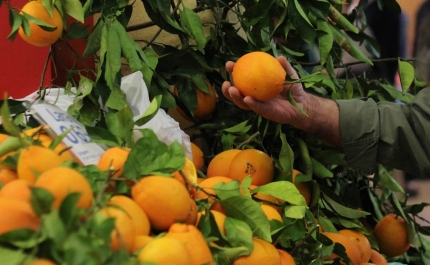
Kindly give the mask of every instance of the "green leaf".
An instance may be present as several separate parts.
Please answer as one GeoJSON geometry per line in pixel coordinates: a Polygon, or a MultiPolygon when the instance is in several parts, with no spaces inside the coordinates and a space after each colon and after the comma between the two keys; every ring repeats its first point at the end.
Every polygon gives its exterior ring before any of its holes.
{"type": "Polygon", "coordinates": [[[67,14],[74,18],[78,21],[82,23],[84,23],[84,11],[82,6],[80,0],[61,0],[61,3],[66,13],[67,14]]]}
{"type": "Polygon", "coordinates": [[[229,244],[233,247],[240,247],[240,251],[235,252],[235,256],[230,256],[230,258],[234,259],[240,256],[245,255],[249,255],[253,248],[253,235],[252,231],[246,222],[229,217],[228,216],[225,220],[224,226],[226,231],[226,236],[229,244]]]}
{"type": "Polygon", "coordinates": [[[54,197],[49,191],[43,188],[33,187],[31,187],[31,205],[35,213],[39,216],[43,214],[51,212],[51,208],[55,198],[54,197]]]}
{"type": "Polygon", "coordinates": [[[83,25],[79,23],[72,23],[68,28],[67,33],[67,37],[71,39],[86,39],[88,36],[88,30],[89,26],[87,25],[83,25]]]}
{"type": "MultiPolygon", "coordinates": [[[[57,27],[45,22],[45,21],[39,19],[28,14],[24,12],[22,13],[26,21],[31,22],[38,25],[43,29],[47,31],[52,31],[56,30],[57,27]]],[[[25,32],[27,36],[30,36],[31,33],[27,34],[27,32],[25,32]]]]}
{"type": "Polygon", "coordinates": [[[403,93],[406,93],[409,89],[415,78],[415,70],[412,64],[406,61],[400,60],[400,57],[398,60],[399,68],[399,72],[402,90],[403,93]]]}
{"type": "Polygon", "coordinates": [[[24,263],[22,263],[27,257],[28,259],[28,254],[23,251],[25,250],[19,249],[15,249],[13,250],[8,248],[2,247],[0,247],[0,255],[2,258],[2,262],[3,264],[12,265],[20,265],[24,263]]]}
{"type": "Polygon", "coordinates": [[[135,48],[135,42],[131,37],[126,31],[124,27],[116,20],[115,20],[112,25],[115,29],[116,30],[120,40],[121,44],[121,52],[123,56],[127,61],[132,72],[139,71],[142,67],[142,62],[135,48]]]}
{"type": "Polygon", "coordinates": [[[22,16],[14,11],[13,9],[9,9],[9,23],[11,28],[11,32],[7,38],[10,40],[13,40],[22,24],[23,20],[22,21],[22,16]]]}
{"type": "Polygon", "coordinates": [[[265,214],[258,203],[251,199],[243,196],[232,196],[220,201],[221,206],[226,212],[227,216],[243,221],[248,224],[253,232],[253,236],[260,238],[269,242],[272,242],[270,231],[270,225],[268,220],[265,214]]]}
{"type": "Polygon", "coordinates": [[[286,181],[277,181],[270,183],[258,187],[253,190],[252,189],[252,193],[258,193],[270,195],[294,205],[303,206],[307,206],[304,197],[300,193],[297,188],[292,182],[286,181]]]}
{"type": "Polygon", "coordinates": [[[5,94],[5,100],[1,103],[3,103],[1,107],[1,115],[2,125],[3,127],[8,133],[9,134],[13,136],[18,136],[20,135],[20,131],[17,125],[13,122],[9,108],[8,99],[7,101],[6,92],[5,94]]]}
{"type": "Polygon", "coordinates": [[[146,12],[151,21],[152,21],[162,29],[172,34],[179,34],[183,33],[183,31],[179,24],[174,20],[172,18],[170,12],[170,0],[142,0],[146,12]]]}
{"type": "Polygon", "coordinates": [[[298,1],[299,0],[293,0],[293,2],[289,4],[288,5],[288,15],[296,29],[301,29],[297,31],[302,38],[302,39],[309,44],[309,45],[314,46],[315,36],[316,38],[316,32],[314,28],[310,22],[307,16],[298,1]]]}
{"type": "Polygon", "coordinates": [[[105,114],[106,122],[109,131],[113,133],[117,137],[117,141],[122,145],[125,143],[128,146],[132,146],[133,140],[133,131],[134,125],[133,114],[129,106],[127,104],[122,110],[116,111],[110,111],[105,114]]]}
{"type": "Polygon", "coordinates": [[[284,180],[292,182],[292,175],[291,175],[293,171],[294,155],[293,151],[287,141],[286,137],[284,133],[280,133],[281,145],[281,149],[280,151],[278,160],[281,167],[283,171],[282,178],[281,180],[284,180]]]}
{"type": "Polygon", "coordinates": [[[196,42],[198,50],[202,53],[204,54],[204,48],[206,44],[206,38],[204,34],[202,23],[199,16],[194,12],[183,4],[182,5],[182,9],[180,12],[181,23],[182,23],[184,27],[188,30],[196,42]]]}
{"type": "Polygon", "coordinates": [[[302,219],[305,215],[307,207],[307,206],[290,205],[286,205],[284,209],[284,215],[289,218],[296,219],[302,219]]]}
{"type": "Polygon", "coordinates": [[[220,199],[220,200],[224,200],[230,197],[235,196],[241,196],[240,184],[239,181],[235,180],[227,183],[222,182],[218,183],[212,187],[216,194],[220,199]]]}
{"type": "Polygon", "coordinates": [[[103,18],[99,18],[93,28],[91,33],[88,38],[87,44],[83,53],[84,58],[85,57],[95,54],[100,49],[102,34],[102,29],[105,28],[106,30],[106,26],[103,18]]]}
{"type": "Polygon", "coordinates": [[[115,146],[119,146],[118,140],[116,138],[114,134],[108,130],[104,129],[105,128],[99,127],[85,126],[87,132],[89,136],[93,142],[106,145],[110,147],[115,146]]]}
{"type": "Polygon", "coordinates": [[[320,53],[320,65],[324,65],[329,55],[332,48],[333,42],[333,36],[327,21],[322,19],[317,19],[317,27],[318,45],[320,53]]]}
{"type": "MultiPolygon", "coordinates": [[[[54,242],[54,246],[56,246],[60,247],[65,241],[67,237],[67,233],[64,225],[61,218],[60,218],[58,210],[54,210],[49,213],[42,216],[42,225],[44,233],[46,233],[46,236],[54,242]]],[[[72,209],[69,210],[73,210],[73,207],[72,209]]]]}
{"type": "Polygon", "coordinates": [[[349,208],[338,202],[332,199],[324,193],[321,193],[323,200],[337,213],[341,216],[348,218],[355,219],[359,218],[364,217],[370,214],[370,213],[363,211],[353,209],[349,208]]]}
{"type": "Polygon", "coordinates": [[[162,99],[162,95],[158,95],[156,96],[155,96],[147,110],[145,112],[135,123],[137,126],[141,126],[147,123],[148,122],[157,114],[161,104],[162,99]]]}
{"type": "Polygon", "coordinates": [[[320,178],[332,178],[333,176],[333,172],[331,171],[317,160],[311,157],[313,172],[314,175],[320,178]]]}
{"type": "Polygon", "coordinates": [[[252,126],[253,125],[247,125],[249,121],[250,120],[246,120],[234,126],[228,128],[222,129],[226,132],[231,133],[240,133],[242,134],[247,133],[252,126]]]}
{"type": "Polygon", "coordinates": [[[148,129],[139,130],[144,133],[144,136],[137,141],[133,147],[124,166],[124,175],[131,179],[135,180],[142,176],[149,175],[168,175],[175,171],[180,169],[184,166],[185,160],[185,153],[181,145],[177,141],[168,146],[164,143],[158,140],[156,136],[154,137],[145,136],[145,131],[152,131],[148,129]]]}

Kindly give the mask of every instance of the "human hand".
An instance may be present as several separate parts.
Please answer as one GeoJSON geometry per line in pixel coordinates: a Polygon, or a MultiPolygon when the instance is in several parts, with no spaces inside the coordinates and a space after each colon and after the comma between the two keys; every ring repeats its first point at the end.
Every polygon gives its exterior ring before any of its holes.
{"type": "MultiPolygon", "coordinates": [[[[283,124],[290,124],[294,125],[299,123],[305,116],[294,106],[290,103],[286,97],[286,93],[290,92],[293,99],[302,108],[307,98],[307,94],[300,83],[288,84],[284,84],[283,90],[273,98],[263,102],[257,100],[250,96],[244,97],[229,81],[225,81],[222,86],[222,92],[227,98],[231,100],[239,107],[243,109],[249,110],[249,109],[266,118],[275,122],[283,124]]],[[[277,59],[289,75],[294,79],[299,79],[297,73],[285,57],[282,56],[277,58],[277,59]]],[[[236,63],[230,61],[226,63],[226,70],[231,74],[236,63]]]]}

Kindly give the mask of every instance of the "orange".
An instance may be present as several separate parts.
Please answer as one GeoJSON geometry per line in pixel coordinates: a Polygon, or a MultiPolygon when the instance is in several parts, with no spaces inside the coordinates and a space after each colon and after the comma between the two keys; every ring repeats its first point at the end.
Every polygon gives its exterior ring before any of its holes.
{"type": "Polygon", "coordinates": [[[296,183],[296,177],[298,174],[302,174],[301,172],[295,169],[293,169],[292,178],[293,182],[301,195],[305,198],[306,204],[309,206],[311,202],[312,198],[312,191],[311,186],[309,183],[305,182],[296,183]]]}
{"type": "Polygon", "coordinates": [[[113,174],[112,173],[112,177],[118,177],[122,176],[124,168],[124,165],[128,157],[130,150],[130,148],[117,147],[111,147],[104,151],[100,157],[99,162],[98,160],[97,167],[102,171],[106,171],[111,170],[113,174]]]}
{"type": "Polygon", "coordinates": [[[216,195],[216,193],[213,189],[213,185],[214,186],[219,183],[227,183],[231,181],[232,181],[232,179],[224,176],[213,176],[215,177],[208,178],[203,180],[198,184],[200,188],[204,190],[205,191],[199,190],[194,194],[194,198],[197,199],[207,199],[209,198],[209,201],[214,201],[213,197],[210,198],[208,197],[211,195],[216,195]]]}
{"type": "Polygon", "coordinates": [[[65,161],[54,151],[48,148],[41,146],[35,145],[31,145],[21,150],[18,160],[17,167],[17,171],[19,179],[25,179],[31,183],[35,183],[37,176],[41,174],[50,169],[58,167],[65,161]]]}
{"type": "Polygon", "coordinates": [[[26,265],[54,265],[58,264],[53,262],[53,261],[46,259],[39,259],[37,260],[23,264],[26,265]]]}
{"type": "Polygon", "coordinates": [[[93,196],[93,192],[90,184],[86,177],[79,172],[73,169],[64,167],[58,167],[49,170],[40,175],[34,184],[34,186],[39,188],[43,188],[49,191],[54,197],[53,208],[58,209],[60,205],[65,198],[68,194],[76,192],[80,194],[76,207],[82,209],[89,209],[92,205],[93,196]]]}
{"type": "Polygon", "coordinates": [[[8,198],[0,197],[0,235],[4,233],[12,231],[18,229],[30,229],[35,231],[39,228],[40,224],[40,220],[35,214],[29,203],[21,201],[8,198]]]}
{"type": "Polygon", "coordinates": [[[377,265],[388,265],[388,263],[384,256],[376,250],[373,249],[371,250],[370,261],[373,263],[377,265]]]}
{"type": "Polygon", "coordinates": [[[62,33],[63,27],[63,22],[62,18],[60,14],[56,8],[54,8],[52,17],[42,4],[42,1],[30,1],[22,7],[21,15],[23,12],[43,21],[48,24],[57,27],[51,31],[47,31],[43,29],[38,25],[34,23],[29,21],[30,29],[30,34],[28,37],[25,33],[22,27],[19,28],[18,33],[24,41],[35,46],[41,47],[44,46],[48,46],[56,42],[60,37],[62,33]]]}
{"type": "MultiPolygon", "coordinates": [[[[24,130],[21,135],[30,137],[34,140],[36,140],[40,141],[41,145],[48,148],[54,140],[47,132],[45,126],[40,126],[33,128],[24,130]]],[[[60,142],[53,150],[62,157],[64,161],[74,159],[74,156],[71,150],[68,149],[66,145],[62,142],[60,142]]]]}
{"type": "Polygon", "coordinates": [[[359,232],[351,229],[343,229],[338,231],[339,234],[347,236],[351,240],[355,243],[360,253],[362,263],[369,261],[370,256],[371,252],[371,245],[369,241],[366,236],[359,232]]]}
{"type": "Polygon", "coordinates": [[[222,152],[214,156],[210,162],[209,162],[206,174],[208,178],[215,176],[228,176],[231,163],[232,159],[242,150],[236,149],[230,149],[222,152]]]}
{"type": "Polygon", "coordinates": [[[186,247],[186,246],[177,239],[170,237],[163,237],[154,239],[145,246],[140,252],[138,256],[138,260],[143,263],[148,263],[160,265],[188,265],[192,264],[192,260],[191,256],[186,247]]]}
{"type": "Polygon", "coordinates": [[[221,176],[214,176],[203,180],[198,184],[200,188],[204,190],[205,191],[199,190],[198,190],[193,194],[194,199],[208,199],[208,203],[213,203],[211,207],[212,210],[220,211],[220,212],[224,213],[224,211],[221,206],[216,200],[215,195],[216,197],[216,193],[212,187],[219,183],[227,183],[231,181],[232,181],[232,179],[227,177],[221,176]],[[210,195],[214,195],[215,196],[210,196],[210,195]]]}
{"type": "Polygon", "coordinates": [[[25,202],[30,203],[31,195],[31,187],[33,184],[23,179],[17,179],[10,182],[1,189],[0,190],[0,197],[11,198],[9,199],[19,200],[25,202]]]}
{"type": "Polygon", "coordinates": [[[195,226],[191,225],[178,223],[174,223],[169,229],[165,236],[176,239],[182,243],[191,255],[190,254],[191,260],[187,265],[199,265],[204,264],[211,265],[214,263],[212,255],[208,245],[203,235],[195,226]]]}
{"type": "Polygon", "coordinates": [[[239,152],[232,160],[230,165],[228,177],[238,180],[240,183],[246,176],[251,176],[252,180],[251,184],[259,186],[272,182],[274,178],[275,169],[274,164],[270,156],[266,154],[266,153],[256,149],[247,149],[239,152]]]}
{"type": "Polygon", "coordinates": [[[260,206],[263,211],[270,222],[270,220],[277,220],[281,222],[282,222],[282,217],[278,211],[273,207],[265,204],[261,204],[260,206]]]}
{"type": "MultiPolygon", "coordinates": [[[[334,242],[332,243],[337,243],[341,244],[345,248],[347,256],[348,256],[351,261],[353,265],[360,265],[361,263],[361,256],[359,250],[354,242],[349,239],[350,238],[339,233],[327,232],[320,233],[326,236],[334,242]]],[[[333,260],[339,256],[333,253],[325,260],[333,260]]],[[[346,264],[345,262],[341,261],[341,264],[346,264]]]]}
{"type": "MultiPolygon", "coordinates": [[[[193,114],[196,119],[203,120],[209,118],[215,109],[217,100],[217,98],[215,90],[212,85],[208,82],[208,85],[209,93],[204,92],[196,86],[194,85],[195,90],[197,95],[197,105],[195,109],[193,114]]],[[[178,107],[177,106],[177,110],[180,115],[184,118],[188,120],[191,120],[189,116],[185,114],[183,110],[178,107]]],[[[174,88],[174,92],[177,96],[178,94],[178,89],[176,85],[174,88]]]]}
{"type": "Polygon", "coordinates": [[[190,189],[190,193],[193,187],[191,186],[187,187],[189,183],[190,184],[194,184],[197,183],[197,171],[195,166],[192,160],[187,157],[185,157],[185,162],[184,166],[181,170],[182,174],[178,171],[175,171],[173,174],[175,179],[182,183],[185,186],[190,189]],[[183,173],[184,177],[182,176],[183,173]],[[185,182],[186,179],[187,183],[185,182]],[[184,179],[185,176],[185,180],[184,179]]]}
{"type": "Polygon", "coordinates": [[[132,197],[148,216],[152,228],[161,231],[167,230],[174,222],[186,222],[191,210],[190,203],[190,196],[186,188],[176,180],[172,178],[160,176],[148,176],[143,178],[131,188],[131,193],[132,197]]]}
{"type": "Polygon", "coordinates": [[[202,170],[202,169],[204,165],[204,154],[200,147],[195,144],[196,143],[191,142],[192,156],[192,160],[197,170],[202,170]]]}
{"type": "Polygon", "coordinates": [[[150,229],[150,225],[149,220],[146,214],[142,209],[135,201],[128,197],[124,195],[115,195],[107,201],[107,205],[114,205],[125,211],[129,216],[132,219],[135,230],[136,236],[143,235],[149,235],[150,229]]]}
{"type": "MultiPolygon", "coordinates": [[[[73,154],[72,151],[68,150],[66,145],[62,142],[61,142],[52,150],[55,152],[60,155],[60,156],[64,161],[73,160],[75,159],[73,154]]],[[[41,134],[36,137],[32,138],[35,139],[37,139],[41,141],[41,143],[43,146],[48,148],[54,139],[50,136],[46,134],[41,134]]]]}
{"type": "MultiPolygon", "coordinates": [[[[219,231],[225,235],[226,233],[225,227],[225,223],[226,215],[218,211],[213,210],[209,210],[212,214],[219,229],[219,231]]],[[[206,211],[202,211],[198,213],[197,224],[198,224],[202,215],[205,215],[206,211]]]]}
{"type": "Polygon", "coordinates": [[[281,249],[277,249],[278,252],[280,256],[281,261],[280,265],[296,265],[294,258],[291,255],[291,254],[286,251],[281,249]]]}
{"type": "Polygon", "coordinates": [[[132,253],[134,249],[135,233],[134,225],[133,221],[125,211],[115,207],[110,206],[100,209],[100,213],[107,218],[114,218],[115,220],[114,222],[115,226],[111,234],[111,239],[110,243],[112,250],[116,251],[121,248],[125,248],[129,253],[132,253]]]}
{"type": "Polygon", "coordinates": [[[186,224],[189,224],[196,225],[198,221],[198,208],[196,203],[193,198],[190,197],[190,209],[189,214],[185,221],[186,224]]]}
{"type": "Polygon", "coordinates": [[[408,233],[405,220],[400,216],[395,215],[397,214],[386,214],[382,219],[378,221],[374,229],[373,234],[378,244],[380,253],[387,255],[388,257],[392,257],[400,255],[406,252],[409,248],[411,244],[408,239],[408,233]]]}
{"type": "Polygon", "coordinates": [[[3,185],[5,185],[10,182],[19,178],[18,177],[16,170],[5,166],[0,166],[0,183],[3,185]]]}
{"type": "Polygon", "coordinates": [[[135,236],[133,248],[133,253],[137,251],[142,249],[144,247],[150,242],[155,239],[151,236],[147,235],[137,235],[139,236],[135,236]]]}
{"type": "Polygon", "coordinates": [[[277,249],[270,243],[264,240],[257,238],[253,238],[253,244],[254,246],[252,251],[249,255],[240,257],[233,262],[233,265],[259,265],[263,264],[268,265],[277,265],[281,264],[281,258],[279,253],[277,249]]]}
{"type": "Polygon", "coordinates": [[[240,57],[235,63],[232,74],[234,85],[244,96],[250,96],[260,101],[264,101],[272,98],[280,93],[283,89],[286,76],[286,72],[278,60],[271,55],[267,53],[259,51],[255,51],[246,54],[240,57]]]}

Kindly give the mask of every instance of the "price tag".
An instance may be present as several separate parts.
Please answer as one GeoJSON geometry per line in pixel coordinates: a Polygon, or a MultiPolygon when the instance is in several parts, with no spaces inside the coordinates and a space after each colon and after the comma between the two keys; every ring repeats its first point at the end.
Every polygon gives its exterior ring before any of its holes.
{"type": "Polygon", "coordinates": [[[65,131],[70,129],[70,131],[63,140],[64,144],[68,147],[71,147],[71,151],[82,164],[85,165],[97,164],[101,155],[105,151],[102,147],[96,143],[92,142],[90,137],[89,137],[84,125],[67,113],[54,105],[47,103],[40,103],[36,104],[32,104],[31,109],[36,118],[43,124],[49,125],[50,133],[55,134],[54,137],[59,135],[65,131]]]}

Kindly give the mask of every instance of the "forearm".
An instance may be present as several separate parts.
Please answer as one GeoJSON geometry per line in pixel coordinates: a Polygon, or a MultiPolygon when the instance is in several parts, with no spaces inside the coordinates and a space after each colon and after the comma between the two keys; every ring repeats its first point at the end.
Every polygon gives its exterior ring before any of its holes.
{"type": "Polygon", "coordinates": [[[339,109],[336,102],[333,100],[322,98],[311,94],[307,94],[302,107],[308,116],[302,115],[298,115],[297,121],[293,121],[293,125],[297,128],[314,135],[321,140],[331,145],[340,146],[341,144],[339,116],[339,109]]]}

